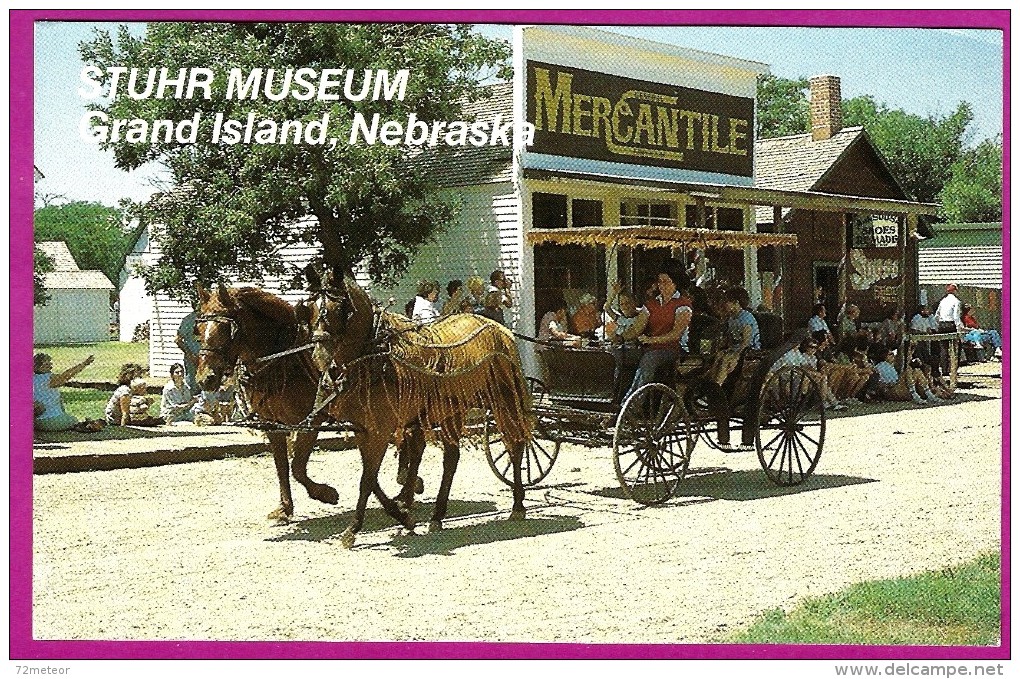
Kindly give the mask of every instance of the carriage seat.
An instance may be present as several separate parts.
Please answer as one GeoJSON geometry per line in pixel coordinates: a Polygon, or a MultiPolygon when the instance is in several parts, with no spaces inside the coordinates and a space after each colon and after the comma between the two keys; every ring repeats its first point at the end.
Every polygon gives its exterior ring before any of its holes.
{"type": "Polygon", "coordinates": [[[753,315],[758,323],[762,350],[767,351],[773,350],[781,345],[783,341],[783,327],[782,318],[777,314],[761,312],[753,312],[753,315]]]}
{"type": "Polygon", "coordinates": [[[688,342],[689,353],[678,360],[676,366],[676,375],[678,379],[689,379],[701,376],[711,364],[716,352],[719,348],[725,323],[719,319],[705,314],[697,314],[692,317],[689,331],[688,342]]]}

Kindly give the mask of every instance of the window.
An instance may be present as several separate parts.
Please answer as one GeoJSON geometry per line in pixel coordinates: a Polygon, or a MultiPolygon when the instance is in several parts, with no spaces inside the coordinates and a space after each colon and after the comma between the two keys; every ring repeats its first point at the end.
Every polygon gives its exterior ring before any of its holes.
{"type": "Polygon", "coordinates": [[[573,199],[571,205],[571,225],[574,227],[597,226],[603,226],[602,202],[600,200],[584,199],[573,199]]]}
{"type": "MultiPolygon", "coordinates": [[[[743,231],[744,213],[742,209],[725,207],[705,206],[705,228],[733,231],[743,231]]],[[[689,204],[685,206],[685,223],[688,228],[699,228],[697,205],[689,204]]]]}
{"type": "Polygon", "coordinates": [[[533,193],[532,198],[532,220],[534,228],[565,228],[567,224],[567,199],[565,195],[542,193],[533,193]]]}
{"type": "Polygon", "coordinates": [[[655,203],[649,202],[642,203],[641,202],[621,202],[620,210],[622,226],[677,226],[677,212],[675,204],[662,202],[655,203]]]}

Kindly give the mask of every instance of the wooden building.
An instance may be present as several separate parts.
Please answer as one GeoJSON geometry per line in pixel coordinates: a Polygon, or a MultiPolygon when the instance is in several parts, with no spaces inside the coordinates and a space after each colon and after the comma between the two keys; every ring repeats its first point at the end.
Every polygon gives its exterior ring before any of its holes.
{"type": "MultiPolygon", "coordinates": [[[[916,287],[916,215],[934,212],[934,206],[908,202],[862,130],[842,130],[833,116],[838,109],[838,78],[822,79],[828,100],[816,99],[816,134],[778,140],[755,141],[756,78],[769,69],[764,64],[662,44],[578,26],[527,26],[514,28],[512,82],[489,87],[490,96],[467,106],[466,119],[516,121],[512,145],[441,147],[436,154],[419,156],[442,187],[458,199],[462,207],[454,225],[420,250],[407,275],[396,288],[370,290],[377,299],[396,298],[399,306],[414,295],[418,279],[438,279],[440,283],[503,270],[510,282],[515,303],[507,318],[517,332],[535,336],[537,323],[557,296],[573,304],[586,292],[604,300],[609,281],[618,279],[634,289],[666,259],[673,259],[700,278],[725,278],[748,287],[753,304],[772,308],[783,290],[781,311],[790,330],[808,320],[817,282],[835,307],[847,298],[874,314],[909,299],[916,287]],[[779,242],[797,242],[796,248],[774,246],[779,242]]],[[[153,328],[154,374],[170,361],[174,352],[171,331],[157,328],[160,313],[179,322],[183,309],[172,310],[157,297],[153,328]]],[[[525,361],[533,372],[532,345],[522,343],[525,361]]],[[[295,264],[311,255],[294,253],[295,264]]]]}

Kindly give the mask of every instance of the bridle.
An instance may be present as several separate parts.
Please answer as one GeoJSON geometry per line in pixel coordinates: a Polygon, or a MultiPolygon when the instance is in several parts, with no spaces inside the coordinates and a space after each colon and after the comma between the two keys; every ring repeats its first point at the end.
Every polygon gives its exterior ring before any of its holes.
{"type": "MultiPolygon", "coordinates": [[[[203,323],[228,324],[230,329],[230,338],[232,342],[237,336],[239,328],[237,321],[231,317],[213,314],[209,314],[196,317],[196,324],[203,323]]],[[[199,351],[199,356],[205,355],[222,356],[226,353],[222,348],[218,349],[210,348],[202,346],[199,351]]]]}

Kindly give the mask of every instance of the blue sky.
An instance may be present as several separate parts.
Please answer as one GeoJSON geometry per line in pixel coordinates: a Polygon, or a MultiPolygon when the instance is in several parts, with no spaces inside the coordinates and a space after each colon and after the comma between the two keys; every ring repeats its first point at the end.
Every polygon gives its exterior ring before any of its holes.
{"type": "MultiPolygon", "coordinates": [[[[703,27],[656,27],[614,26],[604,30],[700,50],[744,58],[769,64],[773,74],[790,78],[828,73],[840,76],[845,99],[867,93],[891,107],[920,115],[946,115],[962,100],[970,103],[974,111],[971,144],[1002,132],[1002,34],[997,31],[962,29],[903,29],[703,27]]],[[[142,201],[158,189],[152,182],[159,177],[158,167],[147,167],[129,174],[114,168],[112,155],[80,140],[77,129],[86,103],[77,94],[82,63],[77,51],[78,42],[90,38],[95,27],[113,28],[114,24],[64,23],[40,23],[36,25],[35,62],[35,163],[46,177],[35,186],[39,192],[65,195],[68,199],[97,201],[113,206],[122,196],[142,201]]],[[[510,39],[509,26],[483,26],[478,29],[489,36],[510,39]]]]}

